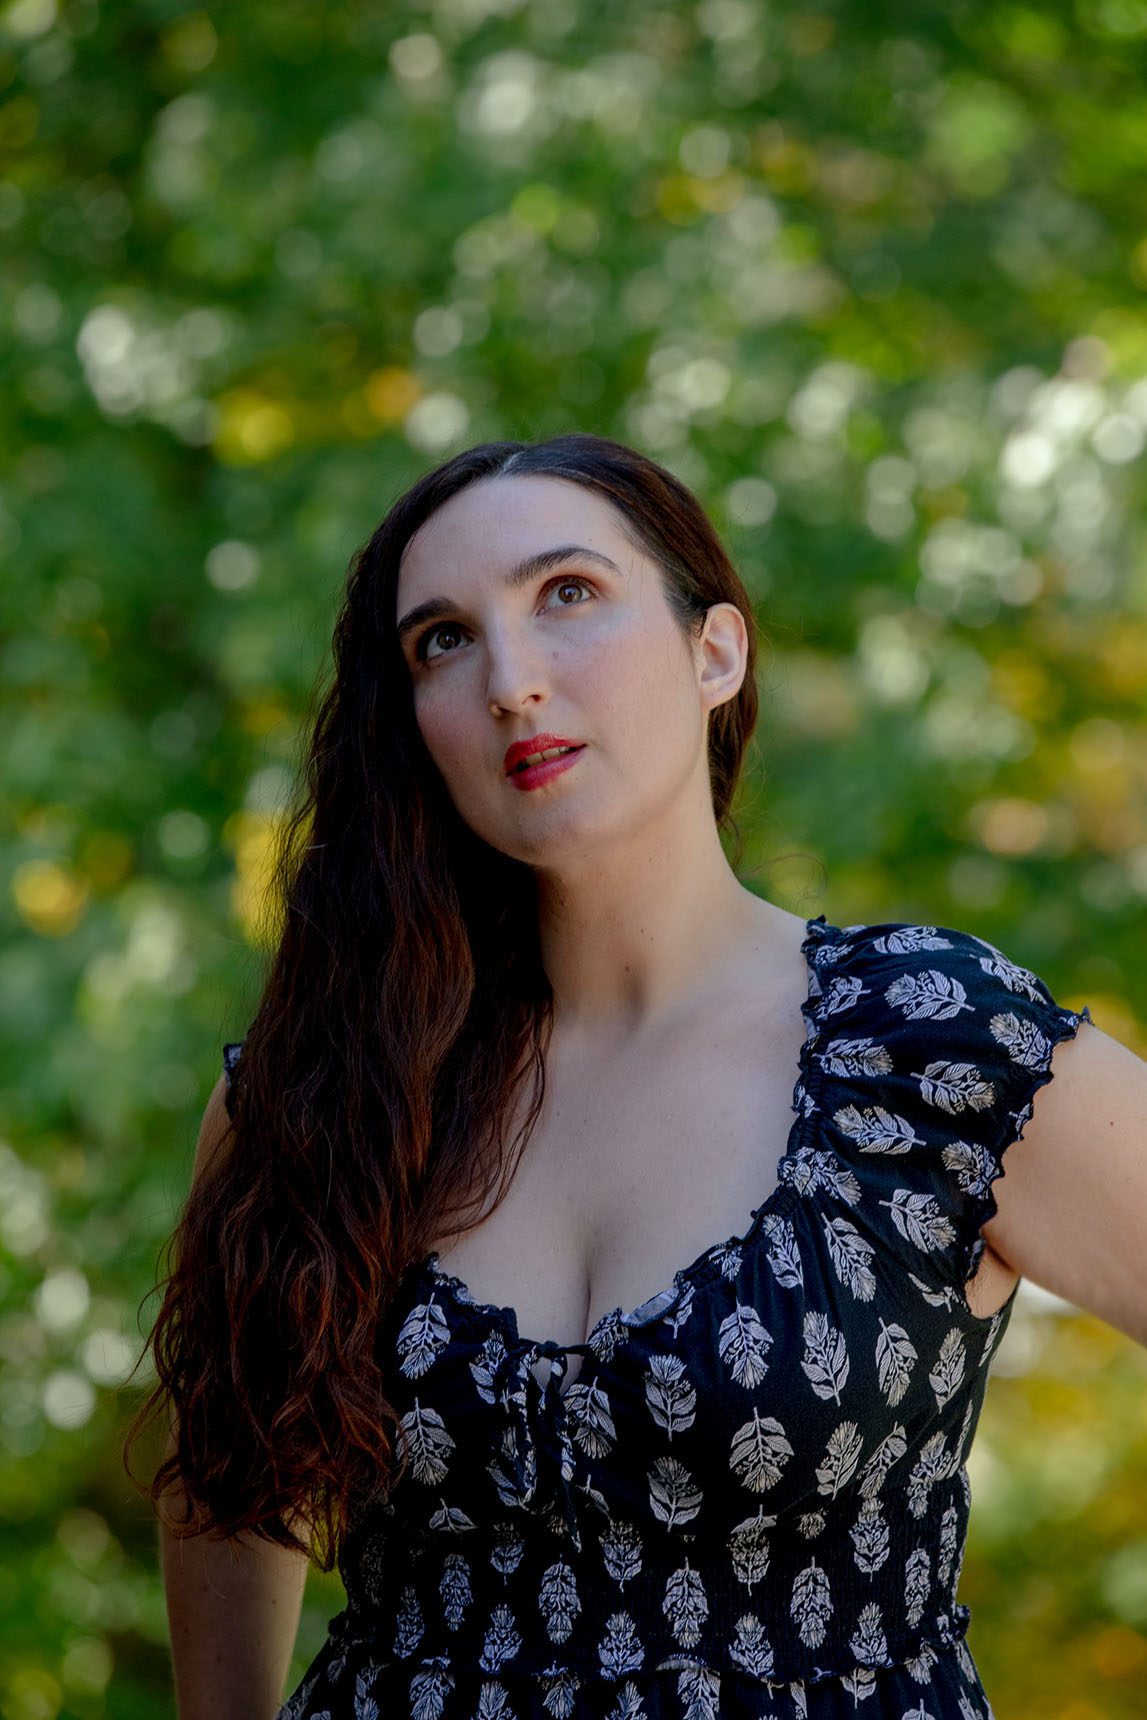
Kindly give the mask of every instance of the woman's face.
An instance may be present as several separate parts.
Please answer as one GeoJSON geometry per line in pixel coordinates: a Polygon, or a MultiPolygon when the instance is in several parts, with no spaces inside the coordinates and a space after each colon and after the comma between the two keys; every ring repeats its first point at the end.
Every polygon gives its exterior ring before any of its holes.
{"type": "Polygon", "coordinates": [[[700,686],[702,658],[669,611],[657,566],[626,536],[621,515],[596,492],[553,476],[522,475],[480,480],[444,503],[409,540],[400,566],[396,611],[420,732],[460,816],[481,839],[510,857],[549,868],[653,824],[700,770],[707,787],[707,704],[700,686]],[[521,787],[507,773],[506,748],[547,732],[582,745],[572,764],[535,787],[521,787]],[[577,550],[511,578],[519,563],[571,546],[577,550]],[[434,601],[434,612],[410,617],[434,601]]]}

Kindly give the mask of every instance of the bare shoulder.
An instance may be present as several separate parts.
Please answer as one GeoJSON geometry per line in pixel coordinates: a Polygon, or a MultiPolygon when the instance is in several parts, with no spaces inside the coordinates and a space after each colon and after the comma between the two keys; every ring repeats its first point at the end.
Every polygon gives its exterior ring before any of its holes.
{"type": "Polygon", "coordinates": [[[196,1184],[213,1169],[220,1159],[232,1133],[232,1126],[226,1103],[227,1075],[221,1075],[211,1092],[200,1122],[192,1174],[192,1185],[196,1184]]]}

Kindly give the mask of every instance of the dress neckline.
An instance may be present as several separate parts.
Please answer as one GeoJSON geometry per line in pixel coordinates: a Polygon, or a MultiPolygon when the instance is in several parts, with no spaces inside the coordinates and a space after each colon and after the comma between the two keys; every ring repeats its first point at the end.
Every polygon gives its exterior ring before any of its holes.
{"type": "Polygon", "coordinates": [[[793,1118],[784,1152],[777,1164],[777,1180],[771,1192],[750,1214],[746,1230],[706,1246],[689,1264],[677,1269],[670,1284],[625,1313],[620,1306],[604,1311],[580,1343],[563,1344],[554,1339],[533,1339],[523,1336],[515,1307],[478,1301],[463,1278],[440,1267],[437,1249],[413,1263],[409,1271],[414,1281],[427,1280],[460,1310],[491,1321],[509,1335],[511,1348],[551,1358],[594,1352],[594,1339],[610,1322],[636,1328],[664,1316],[690,1284],[696,1288],[722,1270],[722,1259],[732,1250],[750,1247],[764,1230],[769,1217],[784,1217],[799,1198],[799,1190],[789,1179],[789,1170],[798,1160],[815,1106],[809,1099],[816,1074],[812,1059],[821,1035],[820,1002],[824,992],[811,954],[816,947],[839,936],[842,929],[828,922],[824,913],[805,921],[805,935],[800,947],[806,963],[807,993],[800,1006],[806,1025],[792,1097],[793,1118]]]}

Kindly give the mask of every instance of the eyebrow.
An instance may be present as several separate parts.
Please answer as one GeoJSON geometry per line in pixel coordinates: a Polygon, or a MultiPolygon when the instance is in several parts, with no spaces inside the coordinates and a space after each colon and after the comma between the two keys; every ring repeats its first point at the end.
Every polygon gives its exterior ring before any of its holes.
{"type": "MultiPolygon", "coordinates": [[[[504,584],[511,589],[518,589],[542,572],[572,559],[588,560],[608,568],[621,576],[623,570],[606,555],[580,545],[568,544],[553,547],[528,556],[514,564],[505,575],[504,584]]],[[[397,624],[397,634],[400,642],[424,623],[454,614],[460,606],[446,597],[436,596],[412,608],[397,624]]]]}

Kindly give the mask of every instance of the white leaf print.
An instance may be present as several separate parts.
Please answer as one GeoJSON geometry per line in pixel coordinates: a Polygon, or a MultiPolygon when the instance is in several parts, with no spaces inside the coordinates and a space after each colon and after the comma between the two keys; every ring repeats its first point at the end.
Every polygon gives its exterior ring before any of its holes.
{"type": "Polygon", "coordinates": [[[762,1227],[768,1239],[766,1254],[766,1259],[779,1284],[787,1288],[802,1287],[804,1282],[802,1265],[792,1221],[777,1214],[765,1216],[762,1227]]]}
{"type": "Polygon", "coordinates": [[[892,1155],[906,1153],[914,1146],[925,1145],[905,1118],[880,1106],[862,1107],[851,1104],[836,1111],[833,1117],[834,1124],[864,1152],[892,1155]]]}
{"type": "Polygon", "coordinates": [[[797,1527],[801,1535],[807,1539],[813,1539],[823,1532],[826,1521],[824,1513],[819,1511],[800,1514],[797,1519],[797,1527]]]}
{"type": "Polygon", "coordinates": [[[484,1681],[480,1689],[476,1720],[513,1720],[508,1693],[505,1687],[496,1680],[484,1681]]]}
{"type": "Polygon", "coordinates": [[[676,1459],[668,1456],[659,1457],[648,1475],[650,1506],[654,1516],[668,1527],[672,1528],[695,1517],[700,1509],[703,1495],[688,1469],[676,1459]]]}
{"type": "MultiPolygon", "coordinates": [[[[519,1480],[510,1467],[504,1467],[494,1458],[487,1466],[487,1470],[494,1482],[501,1504],[511,1509],[518,1507],[534,1495],[537,1476],[537,1455],[536,1448],[532,1442],[525,1449],[522,1474],[519,1480]]],[[[503,1436],[501,1449],[508,1466],[512,1463],[515,1453],[513,1428],[506,1426],[503,1436]]]]}
{"type": "Polygon", "coordinates": [[[606,1312],[591,1330],[586,1340],[593,1354],[602,1361],[608,1362],[629,1342],[630,1330],[620,1307],[606,1312]]]}
{"type": "Polygon", "coordinates": [[[410,1720],[439,1720],[444,1710],[447,1697],[454,1686],[455,1680],[444,1657],[435,1657],[421,1670],[412,1675],[410,1683],[410,1720]]]}
{"type": "Polygon", "coordinates": [[[889,1552],[889,1526],[881,1511],[879,1498],[864,1498],[856,1521],[849,1531],[854,1548],[854,1561],[860,1571],[867,1575],[875,1573],[886,1562],[889,1552]]]}
{"type": "Polygon", "coordinates": [[[886,1324],[882,1319],[878,1319],[879,1329],[876,1342],[876,1357],[879,1385],[890,1407],[895,1407],[903,1398],[910,1382],[912,1368],[917,1358],[917,1352],[906,1329],[897,1323],[886,1324]]]}
{"type": "Polygon", "coordinates": [[[944,1146],[941,1156],[944,1166],[955,1173],[959,1185],[963,1191],[975,1195],[986,1193],[999,1169],[995,1158],[982,1143],[970,1143],[955,1139],[944,1146]]]}
{"type": "Polygon", "coordinates": [[[438,1485],[445,1479],[449,1466],[449,1455],[455,1448],[455,1443],[438,1411],[429,1406],[423,1409],[416,1397],[414,1407],[401,1418],[401,1429],[410,1449],[410,1472],[417,1481],[429,1485],[438,1485]]]}
{"type": "Polygon", "coordinates": [[[966,1355],[962,1334],[958,1328],[952,1327],[943,1339],[938,1357],[933,1369],[929,1374],[929,1381],[936,1396],[938,1408],[943,1408],[955,1393],[964,1378],[966,1355]]]}
{"type": "Polygon", "coordinates": [[[521,1531],[508,1521],[496,1525],[493,1538],[494,1544],[489,1560],[491,1566],[503,1576],[512,1574],[518,1567],[525,1555],[526,1545],[521,1531]]]}
{"type": "Polygon", "coordinates": [[[838,1216],[824,1221],[824,1230],[832,1263],[839,1279],[859,1301],[871,1301],[875,1293],[876,1281],[868,1263],[876,1252],[873,1246],[847,1219],[838,1216]]]}
{"type": "Polygon", "coordinates": [[[820,943],[812,952],[813,965],[818,969],[844,963],[851,953],[853,945],[846,941],[849,934],[864,929],[859,925],[841,929],[843,936],[835,943],[820,943]]]}
{"type": "Polygon", "coordinates": [[[738,1301],[733,1311],[721,1321],[718,1331],[718,1353],[736,1383],[748,1389],[754,1388],[764,1379],[768,1368],[766,1355],[773,1342],[772,1336],[765,1328],[755,1308],[738,1301]]]}
{"type": "Polygon", "coordinates": [[[734,1638],[728,1649],[730,1659],[755,1678],[762,1679],[770,1677],[774,1670],[774,1652],[765,1633],[762,1623],[754,1614],[748,1613],[737,1619],[734,1626],[734,1638]]]}
{"type": "Polygon", "coordinates": [[[672,1573],[666,1585],[662,1607],[676,1641],[684,1648],[694,1648],[701,1640],[704,1625],[709,1613],[709,1604],[700,1574],[686,1565],[672,1573]]]}
{"type": "Polygon", "coordinates": [[[931,1585],[930,1557],[926,1548],[918,1547],[908,1557],[906,1564],[905,1596],[909,1626],[915,1630],[923,1615],[931,1585]]]}
{"type": "Polygon", "coordinates": [[[461,1626],[466,1608],[473,1598],[469,1563],[461,1553],[448,1553],[444,1559],[438,1587],[443,1604],[443,1617],[448,1629],[455,1631],[461,1626]]]}
{"type": "Polygon", "coordinates": [[[955,1651],[957,1662],[965,1677],[974,1683],[976,1676],[976,1668],[966,1641],[960,1640],[955,1644],[955,1651]]]}
{"type": "MultiPolygon", "coordinates": [[[[645,1720],[646,1712],[643,1699],[638,1685],[631,1680],[626,1680],[622,1686],[616,1703],[609,1713],[608,1720],[645,1720]]],[[[554,1720],[569,1720],[572,1708],[563,1714],[556,1716],[554,1720]]],[[[552,1711],[548,1700],[546,1704],[547,1713],[552,1711]]]]}
{"type": "Polygon", "coordinates": [[[957,1016],[963,1009],[974,1014],[974,1007],[967,999],[966,989],[957,978],[938,969],[925,969],[919,972],[902,974],[886,989],[884,995],[887,1002],[900,1010],[910,1020],[926,1019],[947,1020],[957,1016]]]}
{"type": "Polygon", "coordinates": [[[938,1290],[929,1286],[909,1271],[908,1276],[921,1295],[922,1299],[931,1306],[949,1309],[958,1302],[958,1292],[953,1285],[943,1285],[938,1290]]]}
{"type": "Polygon", "coordinates": [[[974,1400],[970,1397],[966,1404],[959,1435],[956,1440],[952,1460],[953,1473],[963,1463],[965,1442],[971,1429],[976,1407],[974,1400]]]}
{"type": "Polygon", "coordinates": [[[747,1488],[760,1493],[776,1484],[793,1450],[779,1421],[771,1417],[764,1417],[754,1408],[752,1417],[737,1430],[733,1437],[730,1456],[730,1468],[747,1488]]]}
{"type": "Polygon", "coordinates": [[[827,1622],[833,1610],[827,1573],[814,1562],[797,1574],[793,1587],[790,1610],[802,1642],[808,1647],[817,1647],[824,1640],[827,1622]]]}
{"type": "Polygon", "coordinates": [[[834,1498],[855,1472],[864,1441],[855,1422],[847,1420],[838,1424],[829,1437],[825,1457],[817,1468],[818,1491],[834,1498]]]}
{"type": "Polygon", "coordinates": [[[946,1435],[938,1430],[924,1445],[909,1477],[908,1488],[908,1505],[913,1515],[919,1518],[926,1513],[929,1488],[948,1473],[950,1458],[946,1444],[946,1435]]]}
{"type": "Polygon", "coordinates": [[[400,1659],[408,1658],[416,1649],[424,1634],[425,1626],[414,1585],[407,1584],[403,1588],[395,1615],[395,1630],[392,1642],[393,1653],[400,1659]]]}
{"type": "Polygon", "coordinates": [[[623,1521],[615,1521],[603,1535],[601,1543],[604,1562],[609,1576],[623,1588],[626,1581],[639,1574],[642,1568],[642,1542],[640,1534],[634,1525],[623,1521]]]}
{"type": "Polygon", "coordinates": [[[563,1399],[568,1427],[572,1438],[590,1458],[599,1459],[609,1455],[616,1441],[616,1430],[607,1393],[597,1381],[582,1382],[577,1380],[567,1391],[563,1399]]]}
{"type": "Polygon", "coordinates": [[[931,1670],[939,1660],[939,1653],[931,1643],[924,1643],[917,1654],[904,1662],[905,1669],[916,1683],[925,1684],[930,1680],[931,1670]]]}
{"type": "Polygon", "coordinates": [[[946,1507],[941,1519],[937,1558],[937,1579],[942,1585],[949,1582],[953,1560],[956,1553],[958,1541],[958,1514],[955,1506],[950,1504],[946,1507]]]}
{"type": "MultiPolygon", "coordinates": [[[[577,1693],[582,1681],[579,1675],[570,1668],[560,1668],[557,1672],[549,1671],[540,1674],[543,1711],[554,1720],[571,1720],[577,1701],[577,1693]]],[[[627,1683],[622,1690],[633,1692],[637,1689],[632,1683],[627,1683]]],[[[637,1709],[625,1711],[636,1714],[640,1712],[640,1701],[637,1709]]]]}
{"type": "Polygon", "coordinates": [[[739,1275],[743,1262],[743,1250],[742,1239],[733,1238],[717,1245],[708,1251],[707,1258],[710,1263],[715,1264],[721,1276],[730,1282],[739,1275]]]}
{"type": "Polygon", "coordinates": [[[450,1342],[450,1329],[442,1310],[437,1304],[430,1302],[417,1304],[402,1322],[395,1344],[399,1357],[399,1370],[406,1378],[419,1378],[432,1366],[438,1355],[450,1342]]]}
{"type": "Polygon", "coordinates": [[[482,1650],[478,1664],[484,1672],[497,1673],[504,1664],[520,1652],[522,1641],[512,1609],[503,1603],[494,1607],[490,1615],[484,1637],[482,1650]]]}
{"type": "Polygon", "coordinates": [[[953,1562],[948,1584],[948,1596],[952,1605],[956,1605],[963,1561],[966,1550],[966,1542],[957,1537],[953,1555],[953,1562]]]}
{"type": "Polygon", "coordinates": [[[492,1405],[496,1400],[495,1377],[507,1354],[507,1346],[501,1333],[496,1327],[487,1335],[478,1354],[470,1364],[470,1371],[479,1395],[484,1402],[492,1405]]]}
{"type": "Polygon", "coordinates": [[[989,977],[1001,979],[1008,988],[1027,997],[1032,1001],[1038,1003],[1045,1001],[1044,993],[1036,976],[1028,969],[1015,963],[1002,952],[985,940],[977,939],[992,953],[978,958],[979,965],[989,977]]]}
{"type": "Polygon", "coordinates": [[[859,1183],[853,1174],[830,1152],[801,1147],[794,1156],[784,1161],[781,1168],[782,1181],[806,1197],[822,1188],[853,1205],[858,1204],[861,1194],[859,1183]]]}
{"type": "Polygon", "coordinates": [[[566,1641],[571,1633],[582,1604],[577,1592],[576,1577],[573,1568],[562,1559],[558,1559],[543,1572],[539,1588],[538,1603],[547,1634],[551,1641],[558,1643],[566,1641]]]}
{"type": "Polygon", "coordinates": [[[854,1707],[875,1693],[876,1671],[871,1668],[857,1668],[852,1672],[841,1677],[841,1686],[845,1693],[853,1698],[854,1707]]]}
{"type": "Polygon", "coordinates": [[[655,1354],[650,1357],[644,1385],[646,1404],[655,1423],[666,1431],[668,1438],[689,1428],[694,1422],[696,1410],[696,1390],[689,1379],[684,1361],[679,1357],[666,1354],[655,1354]]]}
{"type": "Polygon", "coordinates": [[[822,991],[817,1013],[823,1018],[842,1013],[854,1007],[861,997],[869,995],[869,991],[855,975],[830,975],[830,985],[822,991]]]}
{"type": "Polygon", "coordinates": [[[367,1677],[367,1673],[364,1669],[356,1677],[354,1700],[354,1720],[378,1720],[379,1712],[378,1704],[369,1693],[367,1677]]]}
{"type": "Polygon", "coordinates": [[[1046,1066],[1054,1043],[1030,1020],[1022,1019],[1011,1012],[1002,1012],[991,1017],[988,1025],[993,1037],[1002,1045],[1014,1062],[1028,1069],[1041,1070],[1046,1066]]]}
{"type": "Polygon", "coordinates": [[[986,1332],[980,1358],[977,1367],[982,1367],[990,1361],[995,1345],[1005,1318],[1005,1311],[1001,1308],[992,1317],[986,1332]]]}
{"type": "Polygon", "coordinates": [[[681,1671],[677,1683],[678,1695],[682,1720],[717,1720],[720,1685],[720,1672],[706,1665],[694,1664],[681,1671]]]}
{"type": "Polygon", "coordinates": [[[909,953],[919,950],[952,949],[953,944],[932,925],[910,925],[873,940],[872,947],[877,953],[909,953]]]}
{"type": "Polygon", "coordinates": [[[814,1054],[826,1073],[843,1076],[873,1077],[890,1073],[893,1067],[891,1057],[887,1047],[870,1036],[854,1038],[842,1038],[831,1041],[825,1049],[814,1054]]]}
{"type": "Polygon", "coordinates": [[[864,1498],[874,1498],[882,1488],[885,1477],[892,1465],[905,1455],[907,1448],[906,1430],[902,1425],[896,1424],[866,1461],[861,1472],[858,1488],[864,1498]]]}
{"type": "Polygon", "coordinates": [[[610,1615],[606,1622],[606,1636],[598,1645],[598,1653],[604,1673],[609,1677],[616,1678],[638,1670],[644,1659],[644,1649],[634,1619],[623,1610],[610,1615]]]}
{"type": "Polygon", "coordinates": [[[794,1681],[789,1684],[789,1694],[792,1704],[794,1720],[807,1720],[808,1713],[807,1698],[805,1690],[805,1681],[794,1681]]]}
{"type": "Polygon", "coordinates": [[[812,1310],[806,1314],[803,1326],[805,1350],[801,1365],[816,1395],[824,1399],[832,1397],[840,1405],[840,1393],[849,1376],[850,1362],[843,1333],[831,1324],[823,1312],[812,1310]]]}
{"type": "Polygon", "coordinates": [[[918,1706],[906,1711],[901,1720],[935,1720],[935,1718],[930,1712],[925,1709],[922,1698],[918,1706]]]}
{"type": "MultiPolygon", "coordinates": [[[[307,1674],[302,1683],[282,1707],[276,1720],[301,1720],[313,1695],[323,1671],[321,1664],[315,1664],[307,1674]]],[[[321,1720],[321,1715],[316,1714],[313,1720],[321,1720]]],[[[326,1720],[331,1720],[328,1711],[326,1720]]]]}
{"type": "Polygon", "coordinates": [[[428,1526],[433,1529],[447,1529],[452,1533],[456,1533],[474,1530],[477,1524],[459,1507],[453,1507],[444,1503],[435,1510],[428,1519],[428,1526]]]}
{"type": "Polygon", "coordinates": [[[942,1213],[935,1197],[902,1189],[895,1189],[892,1202],[881,1200],[878,1204],[889,1208],[894,1222],[901,1235],[923,1251],[935,1250],[955,1241],[956,1235],[953,1225],[942,1213]]]}
{"type": "Polygon", "coordinates": [[[758,1512],[757,1516],[741,1521],[730,1533],[728,1543],[732,1567],[736,1578],[749,1588],[764,1578],[768,1571],[770,1554],[767,1531],[776,1525],[776,1517],[758,1512]]]}
{"type": "Polygon", "coordinates": [[[665,1322],[669,1327],[675,1339],[688,1322],[692,1311],[695,1292],[695,1287],[692,1282],[688,1282],[680,1299],[665,1316],[665,1322]]]}
{"type": "Polygon", "coordinates": [[[888,1658],[888,1643],[884,1632],[880,1607],[875,1601],[866,1604],[859,1615],[856,1628],[849,1640],[849,1645],[861,1667],[873,1667],[885,1663],[888,1658]]]}
{"type": "Polygon", "coordinates": [[[982,1110],[992,1105],[995,1099],[995,1088],[993,1083],[985,1079],[974,1064],[960,1061],[937,1060],[928,1063],[923,1074],[912,1072],[920,1084],[921,1095],[926,1102],[951,1114],[955,1114],[967,1108],[982,1110]]]}

